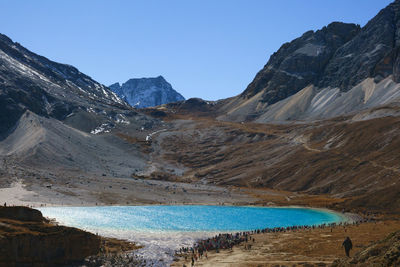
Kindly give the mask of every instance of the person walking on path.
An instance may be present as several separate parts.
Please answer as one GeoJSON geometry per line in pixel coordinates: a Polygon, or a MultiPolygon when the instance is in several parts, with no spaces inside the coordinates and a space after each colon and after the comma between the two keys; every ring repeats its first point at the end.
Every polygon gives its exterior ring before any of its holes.
{"type": "Polygon", "coordinates": [[[349,237],[346,237],[346,238],[342,244],[343,248],[344,246],[345,252],[347,257],[350,257],[350,253],[349,255],[351,248],[352,250],[352,242],[349,237]]]}

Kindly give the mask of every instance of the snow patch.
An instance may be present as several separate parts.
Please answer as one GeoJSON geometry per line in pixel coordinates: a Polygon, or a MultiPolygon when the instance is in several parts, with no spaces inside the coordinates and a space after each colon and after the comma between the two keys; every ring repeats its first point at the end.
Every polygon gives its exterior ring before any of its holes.
{"type": "Polygon", "coordinates": [[[96,135],[104,132],[105,133],[109,133],[111,131],[111,127],[108,123],[104,123],[94,129],[89,133],[96,135]]]}
{"type": "Polygon", "coordinates": [[[129,125],[130,123],[127,119],[123,114],[118,114],[116,117],[115,122],[116,120],[116,124],[117,123],[129,125]]]}
{"type": "MultiPolygon", "coordinates": [[[[168,130],[166,129],[161,129],[163,130],[159,130],[151,133],[147,135],[145,140],[147,141],[151,141],[152,140],[152,136],[158,133],[163,132],[168,130]]],[[[143,130],[143,127],[142,128],[143,130]]]]}

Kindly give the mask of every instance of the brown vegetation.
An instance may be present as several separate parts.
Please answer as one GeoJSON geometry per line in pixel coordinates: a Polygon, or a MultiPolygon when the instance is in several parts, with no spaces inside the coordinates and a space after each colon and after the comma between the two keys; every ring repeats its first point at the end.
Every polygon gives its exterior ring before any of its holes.
{"type": "Polygon", "coordinates": [[[355,211],[363,210],[370,211],[400,212],[400,186],[398,182],[400,177],[400,117],[385,117],[377,119],[362,121],[353,121],[349,118],[339,118],[332,120],[303,124],[275,125],[248,123],[219,122],[212,119],[200,118],[174,121],[176,127],[166,133],[155,136],[152,157],[154,162],[167,162],[175,166],[183,165],[187,170],[182,176],[160,175],[161,170],[156,170],[158,174],[152,178],[190,182],[201,180],[220,185],[253,188],[265,188],[297,192],[310,195],[325,195],[329,198],[340,199],[340,205],[328,207],[344,208],[355,211]]]}
{"type": "MultiPolygon", "coordinates": [[[[341,245],[346,236],[350,237],[353,244],[353,248],[350,255],[354,256],[354,261],[360,261],[361,255],[365,255],[364,251],[372,251],[369,247],[372,243],[385,237],[390,233],[400,228],[400,221],[384,221],[373,223],[365,223],[357,226],[353,225],[344,227],[340,226],[333,228],[322,228],[275,233],[265,233],[252,235],[256,242],[249,242],[252,246],[250,250],[244,247],[248,244],[244,243],[232,249],[234,250],[221,250],[220,253],[208,252],[208,259],[203,258],[196,262],[196,266],[266,266],[270,267],[274,266],[322,266],[330,266],[335,259],[345,257],[345,252],[341,245]]],[[[374,251],[381,256],[379,259],[382,264],[385,259],[385,254],[389,250],[389,254],[398,249],[398,233],[395,239],[392,234],[386,241],[378,243],[374,248],[380,247],[374,251]]],[[[190,257],[185,261],[184,257],[172,265],[181,267],[183,263],[190,267],[190,257]]],[[[357,266],[372,266],[369,261],[357,266]]],[[[381,265],[375,266],[398,266],[396,265],[381,265]]],[[[339,265],[342,266],[351,266],[349,265],[339,265]]],[[[343,262],[347,262],[344,258],[343,262]]]]}
{"type": "Polygon", "coordinates": [[[87,256],[97,254],[100,249],[100,237],[84,231],[74,228],[49,224],[42,216],[42,220],[38,220],[36,215],[38,211],[34,212],[31,209],[22,207],[1,207],[0,228],[0,266],[26,265],[33,266],[47,266],[71,264],[77,263],[83,261],[87,256]],[[19,210],[20,217],[15,216],[15,210],[19,210]],[[30,214],[35,214],[30,221],[30,214]]]}
{"type": "Polygon", "coordinates": [[[356,267],[369,266],[381,266],[392,267],[400,266],[400,231],[398,231],[390,234],[384,239],[375,243],[360,251],[351,259],[344,259],[336,260],[332,265],[332,267],[343,267],[352,266],[356,267]]]}

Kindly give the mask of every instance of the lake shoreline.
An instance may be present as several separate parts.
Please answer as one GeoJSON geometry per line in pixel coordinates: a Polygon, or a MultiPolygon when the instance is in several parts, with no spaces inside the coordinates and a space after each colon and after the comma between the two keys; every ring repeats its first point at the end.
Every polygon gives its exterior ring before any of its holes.
{"type": "MultiPolygon", "coordinates": [[[[66,222],[56,216],[56,220],[61,224],[69,225],[104,236],[128,240],[144,247],[134,252],[138,255],[148,260],[153,261],[161,260],[164,262],[172,262],[178,249],[183,246],[191,246],[199,240],[206,239],[222,233],[234,233],[238,232],[259,230],[267,228],[280,227],[285,227],[290,225],[316,227],[320,225],[333,223],[338,224],[347,221],[347,216],[331,210],[297,206],[275,207],[271,207],[251,205],[244,206],[230,205],[146,205],[134,206],[140,208],[144,207],[155,208],[159,207],[176,208],[187,208],[190,210],[202,209],[204,207],[228,212],[241,211],[241,217],[246,217],[249,212],[259,212],[264,210],[268,213],[275,209],[290,214],[293,212],[298,215],[292,217],[291,221],[300,221],[287,224],[283,222],[279,224],[272,226],[268,224],[274,213],[274,212],[265,219],[258,219],[263,222],[261,226],[244,229],[238,228],[233,229],[185,230],[173,230],[169,229],[165,230],[147,229],[125,229],[114,226],[107,227],[101,226],[88,226],[90,223],[85,226],[81,225],[74,225],[66,222]],[[299,217],[301,213],[306,219],[310,216],[317,216],[318,220],[324,218],[322,222],[306,223],[302,223],[299,217]],[[234,207],[234,210],[229,209],[234,207]]],[[[124,212],[124,208],[134,207],[130,206],[112,206],[62,207],[46,207],[38,208],[48,217],[53,217],[46,214],[46,210],[56,212],[60,208],[62,212],[66,212],[64,216],[74,218],[79,216],[79,211],[82,207],[84,212],[89,214],[92,208],[98,212],[109,212],[106,208],[117,208],[117,212],[124,212]],[[67,213],[72,210],[74,212],[78,212],[76,216],[67,213]]],[[[94,212],[92,216],[96,218],[103,218],[94,212]]],[[[233,223],[235,219],[228,219],[229,222],[233,223]]],[[[121,217],[123,213],[118,213],[119,215],[113,217],[121,217]]],[[[87,221],[84,214],[83,220],[87,221]]],[[[125,211],[128,217],[129,211],[125,211]]],[[[178,219],[177,223],[181,222],[178,219]]],[[[108,219],[104,218],[107,222],[108,219]]]]}
{"type": "MultiPolygon", "coordinates": [[[[142,205],[112,205],[84,206],[57,206],[35,207],[39,210],[43,211],[42,210],[58,208],[106,208],[110,207],[114,208],[145,207],[191,207],[195,208],[199,207],[228,208],[239,208],[272,209],[287,209],[317,211],[324,213],[331,214],[341,219],[339,219],[334,221],[334,223],[350,223],[363,220],[363,217],[357,214],[351,213],[341,213],[337,211],[326,208],[315,207],[301,206],[297,205],[285,206],[271,206],[249,205],[219,205],[197,204],[161,204],[163,205],[155,204],[150,205],[144,204],[142,205]]],[[[194,231],[192,230],[176,230],[179,232],[203,232],[203,230],[194,231]]],[[[227,231],[248,231],[245,229],[233,229],[227,231]]],[[[212,232],[219,231],[217,229],[210,231],[212,232]]],[[[167,231],[168,232],[172,230],[162,230],[161,232],[167,231]]]]}

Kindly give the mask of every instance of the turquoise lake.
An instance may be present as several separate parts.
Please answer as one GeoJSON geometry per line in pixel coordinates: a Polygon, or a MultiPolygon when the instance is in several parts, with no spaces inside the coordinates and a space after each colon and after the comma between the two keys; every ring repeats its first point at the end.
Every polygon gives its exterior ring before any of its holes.
{"type": "Polygon", "coordinates": [[[51,207],[39,208],[43,215],[50,218],[54,218],[59,222],[65,225],[77,227],[82,229],[136,231],[140,232],[153,231],[181,231],[186,232],[206,231],[215,232],[249,230],[278,227],[283,227],[297,225],[316,225],[326,223],[338,222],[342,219],[338,214],[318,210],[302,208],[278,208],[256,207],[218,206],[182,205],[184,206],[113,206],[79,207],[51,207]]]}

